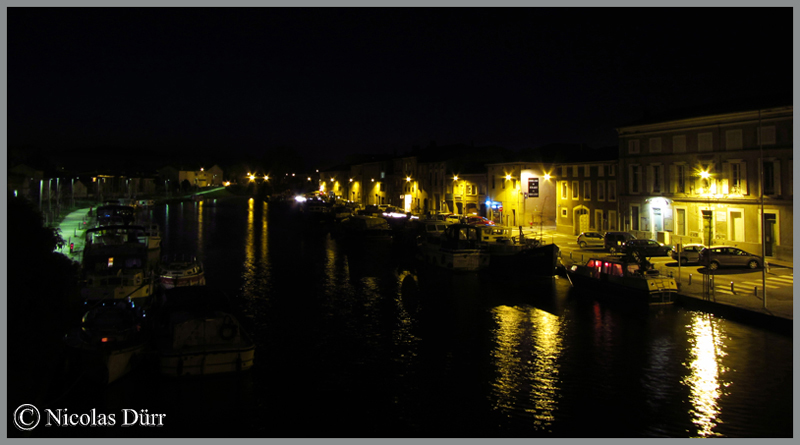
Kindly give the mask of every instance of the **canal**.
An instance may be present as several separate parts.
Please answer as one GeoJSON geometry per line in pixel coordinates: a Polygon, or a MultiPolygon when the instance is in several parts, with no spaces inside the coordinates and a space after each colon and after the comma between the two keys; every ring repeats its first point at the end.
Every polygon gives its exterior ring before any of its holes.
{"type": "Polygon", "coordinates": [[[197,255],[205,263],[207,284],[225,291],[246,315],[245,320],[257,344],[255,368],[241,376],[217,376],[176,380],[141,371],[109,386],[103,393],[72,402],[75,410],[95,408],[111,412],[126,408],[167,414],[160,429],[107,429],[101,435],[190,437],[793,437],[792,337],[678,307],[625,307],[576,292],[564,278],[505,277],[429,274],[389,245],[358,249],[347,247],[322,229],[305,225],[289,209],[244,197],[156,206],[149,213],[163,229],[163,254],[197,255]]]}

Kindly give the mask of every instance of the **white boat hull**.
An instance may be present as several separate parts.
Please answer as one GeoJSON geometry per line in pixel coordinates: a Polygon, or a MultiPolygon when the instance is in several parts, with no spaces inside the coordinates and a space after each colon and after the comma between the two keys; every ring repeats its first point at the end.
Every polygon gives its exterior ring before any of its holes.
{"type": "Polygon", "coordinates": [[[163,375],[176,377],[194,375],[204,375],[245,371],[253,367],[255,346],[238,350],[214,350],[200,349],[196,351],[192,350],[161,353],[160,368],[163,375]]]}

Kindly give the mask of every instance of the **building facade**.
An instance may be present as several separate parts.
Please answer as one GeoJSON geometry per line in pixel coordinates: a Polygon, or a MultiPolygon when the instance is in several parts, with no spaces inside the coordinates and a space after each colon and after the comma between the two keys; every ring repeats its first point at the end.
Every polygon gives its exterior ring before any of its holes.
{"type": "Polygon", "coordinates": [[[573,235],[588,231],[594,231],[602,233],[606,231],[614,231],[619,230],[617,176],[618,160],[613,160],[600,161],[567,163],[560,164],[554,169],[557,174],[556,208],[557,212],[556,225],[558,232],[573,235]]]}
{"type": "Polygon", "coordinates": [[[792,259],[793,185],[793,106],[784,106],[646,123],[618,128],[620,161],[619,168],[620,227],[640,237],[673,244],[700,243],[707,245],[733,245],[755,254],[761,253],[763,243],[766,256],[782,259],[792,259]]]}
{"type": "Polygon", "coordinates": [[[552,171],[553,167],[538,162],[506,162],[486,165],[487,173],[487,189],[485,201],[487,208],[487,217],[502,225],[531,227],[550,226],[555,225],[556,188],[552,171]]]}

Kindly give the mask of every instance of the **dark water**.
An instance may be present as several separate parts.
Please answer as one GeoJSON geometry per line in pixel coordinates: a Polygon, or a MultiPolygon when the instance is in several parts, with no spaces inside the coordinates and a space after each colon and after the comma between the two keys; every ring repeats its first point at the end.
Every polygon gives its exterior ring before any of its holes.
{"type": "Polygon", "coordinates": [[[255,368],[244,375],[173,380],[140,372],[110,386],[102,397],[89,401],[108,411],[132,408],[167,414],[164,428],[158,429],[107,430],[104,435],[194,437],[792,437],[792,338],[680,307],[626,308],[576,293],[565,279],[519,277],[515,279],[465,275],[445,276],[425,273],[390,247],[347,248],[322,230],[305,230],[292,213],[263,202],[238,198],[156,207],[151,214],[164,230],[164,253],[195,254],[205,262],[207,283],[226,291],[250,317],[246,319],[257,344],[255,368]]]}

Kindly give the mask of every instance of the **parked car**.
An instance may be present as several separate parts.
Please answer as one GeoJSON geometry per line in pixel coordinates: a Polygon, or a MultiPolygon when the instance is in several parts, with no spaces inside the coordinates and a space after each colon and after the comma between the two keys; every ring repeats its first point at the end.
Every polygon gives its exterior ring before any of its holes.
{"type": "Polygon", "coordinates": [[[721,267],[746,267],[752,269],[762,268],[763,262],[761,257],[732,246],[714,246],[716,247],[705,248],[700,251],[699,260],[700,264],[712,270],[715,270],[721,267]]]}
{"type": "Polygon", "coordinates": [[[582,232],[577,238],[577,243],[581,248],[594,247],[604,247],[604,239],[603,235],[598,232],[582,232]]]}
{"type": "Polygon", "coordinates": [[[484,217],[478,216],[471,216],[467,218],[467,223],[471,225],[494,225],[496,224],[492,221],[484,217]]]}
{"type": "Polygon", "coordinates": [[[635,236],[627,232],[606,232],[604,235],[604,249],[612,253],[616,253],[620,252],[620,246],[629,240],[635,239],[635,236]]]}
{"type": "Polygon", "coordinates": [[[674,259],[680,261],[681,265],[685,265],[689,263],[698,263],[700,251],[706,247],[702,244],[687,244],[682,246],[682,249],[679,255],[676,249],[672,251],[671,256],[674,259]]]}
{"type": "Polygon", "coordinates": [[[665,245],[654,240],[640,239],[632,239],[627,241],[620,246],[620,252],[625,253],[635,250],[647,257],[656,256],[669,256],[673,247],[665,245]]]}
{"type": "Polygon", "coordinates": [[[459,215],[458,215],[451,214],[446,216],[445,221],[451,223],[456,223],[460,222],[461,218],[459,215]]]}

